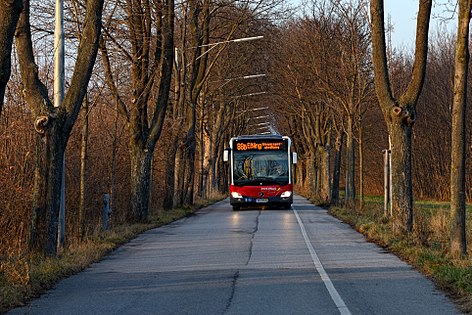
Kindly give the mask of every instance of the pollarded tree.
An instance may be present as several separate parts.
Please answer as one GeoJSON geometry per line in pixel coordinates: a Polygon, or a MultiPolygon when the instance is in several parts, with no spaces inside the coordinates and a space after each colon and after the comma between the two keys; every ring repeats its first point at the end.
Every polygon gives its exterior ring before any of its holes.
{"type": "Polygon", "coordinates": [[[59,214],[61,181],[64,170],[64,154],[70,134],[79,113],[96,58],[101,27],[101,20],[103,5],[103,0],[87,0],[82,35],[76,57],[75,65],[69,88],[61,105],[55,108],[50,100],[46,86],[40,81],[38,74],[38,67],[35,63],[30,21],[30,1],[26,0],[17,26],[16,41],[24,94],[32,113],[36,132],[36,164],[34,184],[34,194],[30,242],[31,248],[52,256],[57,255],[58,218],[59,214]]]}
{"type": "Polygon", "coordinates": [[[394,231],[412,231],[413,225],[413,202],[411,160],[412,130],[416,117],[416,104],[423,86],[426,69],[428,45],[428,34],[432,0],[419,1],[419,8],[417,20],[415,51],[415,59],[411,79],[405,92],[399,97],[395,97],[392,92],[387,65],[383,0],[370,0],[370,7],[372,26],[372,42],[375,86],[378,100],[383,113],[391,141],[392,175],[392,203],[394,215],[394,231]]]}
{"type": "Polygon", "coordinates": [[[20,14],[22,6],[22,0],[1,0],[0,3],[1,10],[0,11],[0,43],[3,43],[0,47],[0,116],[2,111],[4,97],[6,86],[10,76],[11,68],[11,56],[13,40],[16,27],[20,14]]]}
{"type": "Polygon", "coordinates": [[[122,4],[116,4],[116,11],[124,14],[124,20],[116,19],[110,19],[106,26],[106,33],[100,45],[107,83],[120,111],[126,119],[128,132],[130,137],[129,148],[131,164],[131,198],[130,203],[133,220],[142,222],[148,219],[149,208],[151,163],[153,157],[156,144],[161,134],[168,105],[174,56],[174,0],[160,0],[154,1],[140,0],[138,1],[127,1],[122,4]],[[130,90],[126,91],[127,95],[120,93],[118,78],[113,77],[113,68],[129,66],[131,75],[130,90]],[[107,41],[112,41],[116,48],[123,59],[115,58],[110,54],[107,41]]]}

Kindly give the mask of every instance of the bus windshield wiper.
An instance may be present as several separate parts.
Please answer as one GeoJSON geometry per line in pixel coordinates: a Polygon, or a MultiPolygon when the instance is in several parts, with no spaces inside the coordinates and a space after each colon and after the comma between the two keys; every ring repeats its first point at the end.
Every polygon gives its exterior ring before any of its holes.
{"type": "Polygon", "coordinates": [[[241,179],[239,180],[235,180],[235,182],[234,182],[236,186],[245,185],[253,181],[250,179],[241,179]]]}
{"type": "Polygon", "coordinates": [[[288,184],[286,180],[280,180],[276,178],[270,177],[257,177],[253,178],[253,181],[259,181],[267,184],[274,183],[281,186],[288,184]]]}
{"type": "Polygon", "coordinates": [[[234,184],[237,186],[241,186],[253,184],[257,184],[262,183],[267,185],[271,184],[275,184],[280,186],[284,186],[288,184],[288,180],[286,179],[279,179],[271,177],[253,177],[255,178],[247,179],[243,179],[235,180],[234,184]]]}

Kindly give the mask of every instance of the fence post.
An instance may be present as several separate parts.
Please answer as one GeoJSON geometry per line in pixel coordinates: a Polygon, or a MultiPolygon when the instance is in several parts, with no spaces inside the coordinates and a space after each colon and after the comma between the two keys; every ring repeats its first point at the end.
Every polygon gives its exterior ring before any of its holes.
{"type": "Polygon", "coordinates": [[[109,219],[111,214],[110,203],[110,194],[104,194],[104,201],[102,213],[102,226],[103,230],[107,230],[109,226],[109,219]]]}

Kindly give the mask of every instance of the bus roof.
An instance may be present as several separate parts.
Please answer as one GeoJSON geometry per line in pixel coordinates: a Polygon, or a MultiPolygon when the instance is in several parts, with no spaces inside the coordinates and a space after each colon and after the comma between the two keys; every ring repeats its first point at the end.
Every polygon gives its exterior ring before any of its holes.
{"type": "Polygon", "coordinates": [[[247,140],[264,139],[270,139],[279,140],[284,138],[280,135],[242,135],[240,136],[232,138],[235,140],[247,140]]]}

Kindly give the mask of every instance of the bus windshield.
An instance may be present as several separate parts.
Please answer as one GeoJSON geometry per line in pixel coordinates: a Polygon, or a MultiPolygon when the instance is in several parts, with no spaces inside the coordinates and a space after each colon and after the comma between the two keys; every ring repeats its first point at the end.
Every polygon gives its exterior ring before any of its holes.
{"type": "Polygon", "coordinates": [[[288,160],[288,153],[285,151],[274,151],[270,152],[264,151],[234,151],[233,162],[234,185],[239,185],[262,184],[269,185],[274,184],[281,185],[286,185],[289,183],[288,160]]]}

